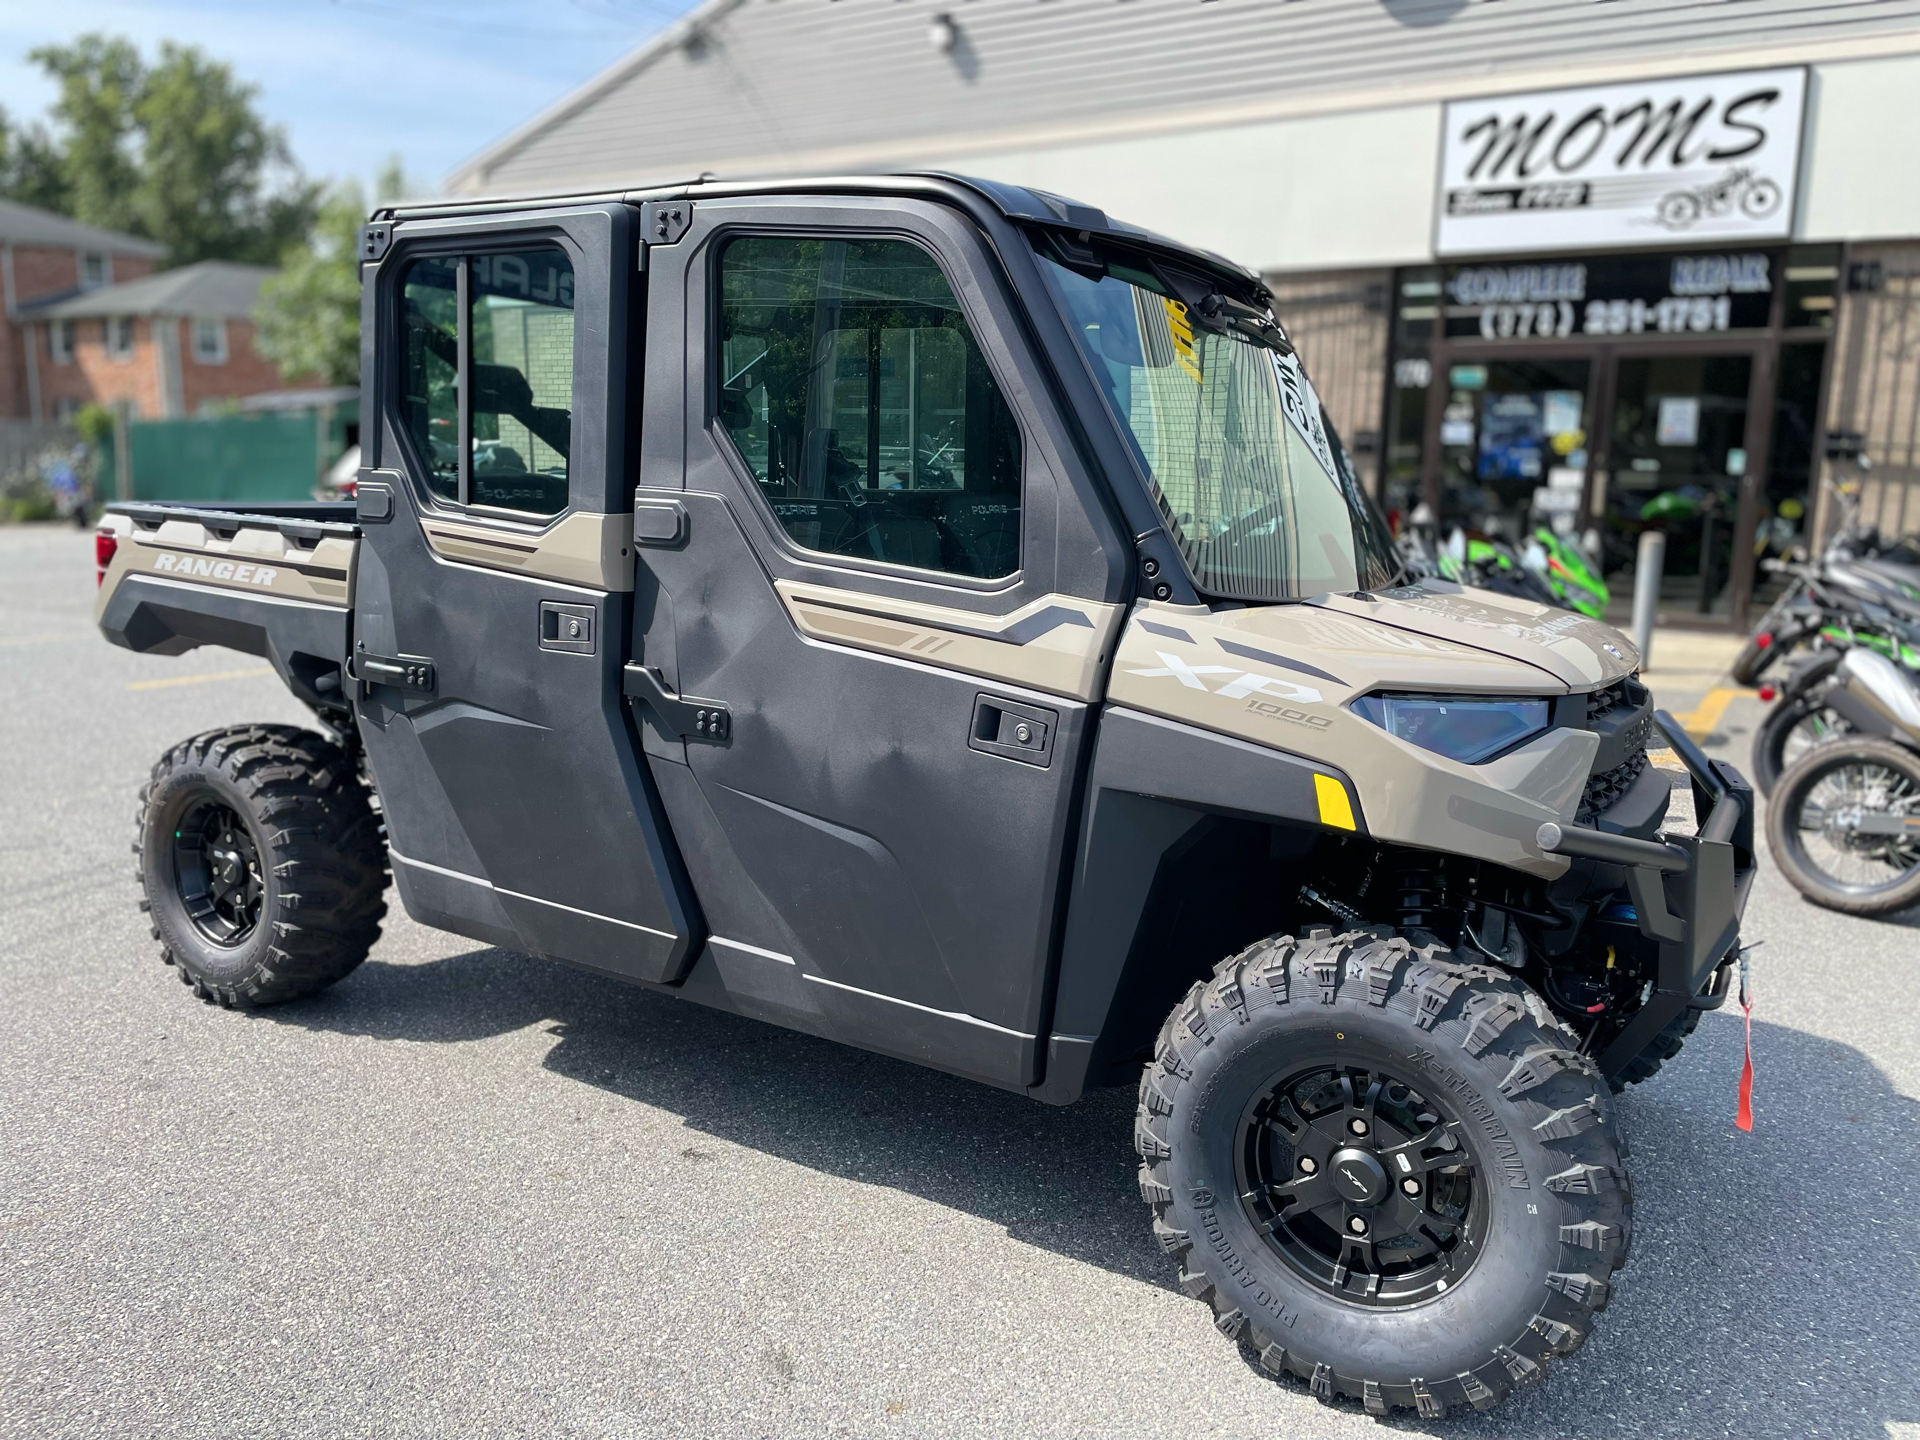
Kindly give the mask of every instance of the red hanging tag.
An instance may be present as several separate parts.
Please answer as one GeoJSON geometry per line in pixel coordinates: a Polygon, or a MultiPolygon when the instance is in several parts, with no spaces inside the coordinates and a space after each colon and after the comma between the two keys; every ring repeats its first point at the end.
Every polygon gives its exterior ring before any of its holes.
{"type": "Polygon", "coordinates": [[[1752,1102],[1753,1082],[1753,1065],[1751,1055],[1751,1029],[1752,1001],[1749,948],[1743,948],[1739,957],[1740,990],[1739,998],[1745,1017],[1745,1058],[1739,1086],[1736,1124],[1742,1131],[1751,1132],[1753,1128],[1752,1102]]]}

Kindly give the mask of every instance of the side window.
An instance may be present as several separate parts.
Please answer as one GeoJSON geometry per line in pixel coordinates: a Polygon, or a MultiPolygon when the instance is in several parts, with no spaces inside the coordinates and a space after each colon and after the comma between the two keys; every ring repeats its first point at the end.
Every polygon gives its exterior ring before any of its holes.
{"type": "Polygon", "coordinates": [[[720,254],[720,420],[789,536],[808,549],[981,578],[1009,575],[1019,566],[1021,479],[1018,428],[942,272],[930,254],[907,241],[755,236],[732,240],[720,254]]]}
{"type": "Polygon", "coordinates": [[[456,387],[459,319],[456,291],[460,260],[446,258],[414,260],[405,273],[402,288],[401,404],[403,425],[427,471],[425,478],[431,491],[450,501],[459,500],[459,443],[456,387]]]}
{"type": "Polygon", "coordinates": [[[574,355],[574,274],[570,261],[558,248],[540,247],[462,256],[415,260],[402,276],[402,420],[428,470],[427,483],[434,492],[453,502],[548,515],[567,507],[574,355]]]}

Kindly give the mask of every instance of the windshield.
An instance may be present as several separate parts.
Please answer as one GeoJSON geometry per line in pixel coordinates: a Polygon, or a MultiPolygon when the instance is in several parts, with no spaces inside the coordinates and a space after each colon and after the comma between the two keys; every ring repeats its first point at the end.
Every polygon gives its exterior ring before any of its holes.
{"type": "Polygon", "coordinates": [[[1166,522],[1200,589],[1223,597],[1272,601],[1392,585],[1400,570],[1386,528],[1363,491],[1296,358],[1235,331],[1219,333],[1192,324],[1186,306],[1163,290],[1153,275],[1115,264],[1097,281],[1042,256],[1071,324],[1115,412],[1124,422],[1166,522]]]}

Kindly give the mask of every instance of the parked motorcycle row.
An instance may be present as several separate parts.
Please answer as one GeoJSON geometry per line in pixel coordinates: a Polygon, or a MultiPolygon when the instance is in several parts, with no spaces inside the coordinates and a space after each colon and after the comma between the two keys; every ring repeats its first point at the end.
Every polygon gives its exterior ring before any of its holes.
{"type": "MultiPolygon", "coordinates": [[[[1888,915],[1920,903],[1920,538],[1887,539],[1859,520],[1854,486],[1837,487],[1845,522],[1817,558],[1768,559],[1762,565],[1789,583],[1761,620],[1731,669],[1736,683],[1758,686],[1768,709],[1754,740],[1750,775],[1770,801],[1767,829],[1773,854],[1786,878],[1815,903],[1860,916],[1888,915]]],[[[1597,564],[1580,544],[1543,526],[1520,539],[1508,539],[1495,521],[1471,533],[1457,527],[1441,538],[1425,505],[1402,528],[1398,544],[1409,570],[1601,617],[1610,598],[1597,564]]]]}
{"type": "Polygon", "coordinates": [[[1761,684],[1760,696],[1770,707],[1755,737],[1750,775],[1770,800],[1769,841],[1782,873],[1810,900],[1844,912],[1870,916],[1891,914],[1920,902],[1920,545],[1911,537],[1890,541],[1859,521],[1852,487],[1838,487],[1846,521],[1817,559],[1768,560],[1765,567],[1789,578],[1788,587],[1760,621],[1731,671],[1736,682],[1752,685],[1784,671],[1784,678],[1761,684]]]}
{"type": "Polygon", "coordinates": [[[1442,540],[1438,535],[1431,509],[1424,503],[1416,507],[1401,531],[1398,543],[1403,562],[1414,576],[1437,576],[1463,584],[1576,611],[1595,618],[1602,617],[1610,597],[1597,565],[1578,542],[1561,536],[1543,524],[1515,544],[1507,541],[1497,517],[1490,517],[1472,534],[1457,526],[1442,540]]]}

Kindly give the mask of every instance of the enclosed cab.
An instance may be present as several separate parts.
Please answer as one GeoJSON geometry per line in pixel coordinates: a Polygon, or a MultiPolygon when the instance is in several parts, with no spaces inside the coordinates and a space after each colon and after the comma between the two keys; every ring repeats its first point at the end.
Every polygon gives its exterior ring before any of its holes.
{"type": "Polygon", "coordinates": [[[344,976],[374,942],[386,878],[417,921],[1066,1104],[1096,1085],[1138,1084],[1141,1189],[1183,1285],[1270,1369],[1379,1410],[1488,1404],[1580,1342],[1627,1250],[1629,1214],[1609,1087],[1649,1076],[1724,993],[1753,862],[1746,784],[1653,711],[1628,643],[1586,617],[1407,574],[1256,277],[1057,197],[947,176],[735,185],[381,212],[363,233],[363,469],[353,504],[258,516],[131,506],[110,516],[99,620],[110,639],[146,651],[216,643],[267,655],[322,728],[242,727],[189,740],[158,766],[141,811],[142,874],[165,955],[200,995],[234,1006],[292,999],[344,976]],[[1691,775],[1697,829],[1663,834],[1671,786],[1647,751],[1659,731],[1691,775]]]}

